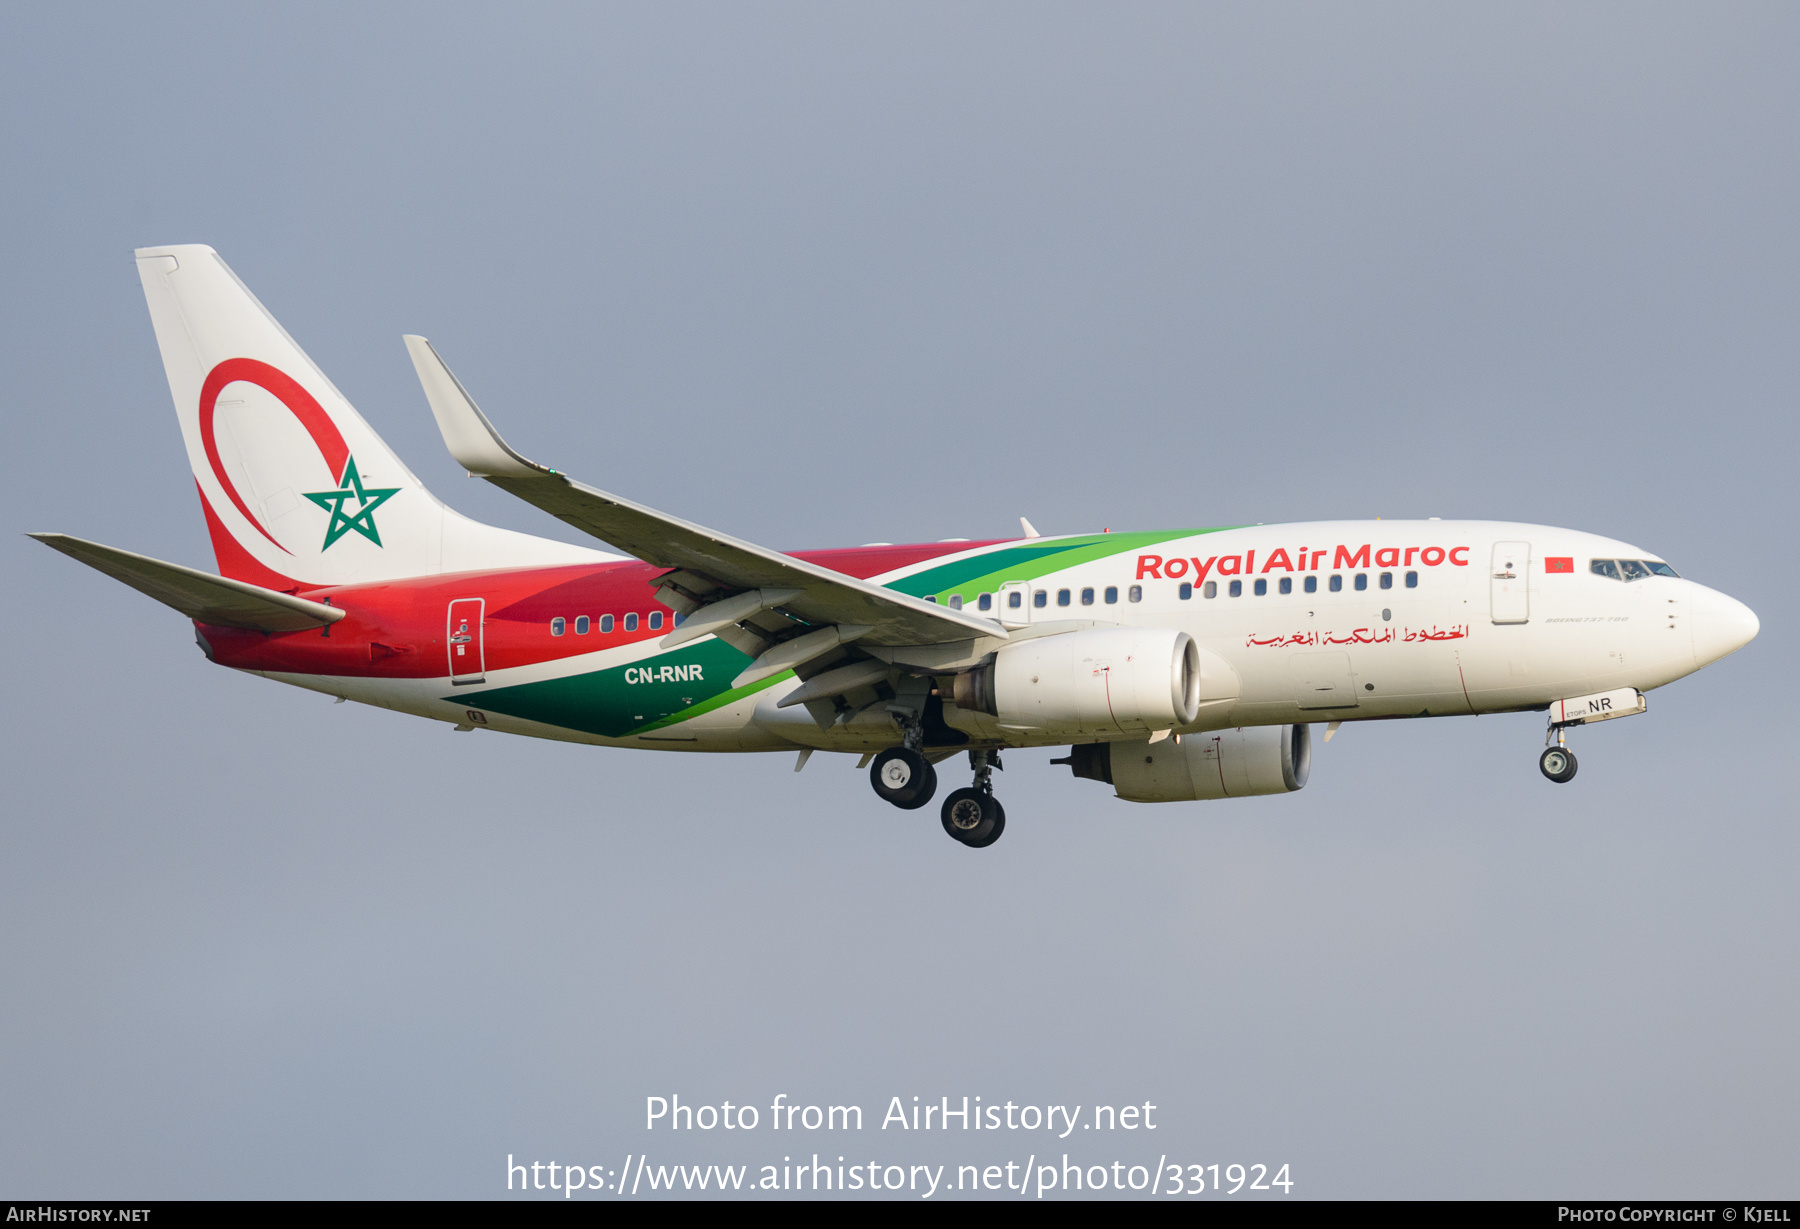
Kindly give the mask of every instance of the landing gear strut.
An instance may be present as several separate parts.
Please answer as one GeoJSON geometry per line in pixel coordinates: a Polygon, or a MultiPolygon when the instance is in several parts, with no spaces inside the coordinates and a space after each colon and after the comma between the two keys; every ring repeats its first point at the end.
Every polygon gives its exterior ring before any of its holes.
{"type": "Polygon", "coordinates": [[[992,793],[991,778],[992,769],[1001,767],[997,752],[973,750],[968,754],[976,776],[972,786],[955,790],[946,799],[940,812],[944,829],[952,838],[972,848],[985,848],[999,839],[1005,828],[1005,811],[992,793]]]}
{"type": "Polygon", "coordinates": [[[1578,766],[1576,757],[1564,744],[1563,726],[1552,725],[1546,739],[1546,749],[1540,757],[1539,766],[1544,776],[1551,781],[1559,784],[1569,782],[1576,774],[1578,766]]]}

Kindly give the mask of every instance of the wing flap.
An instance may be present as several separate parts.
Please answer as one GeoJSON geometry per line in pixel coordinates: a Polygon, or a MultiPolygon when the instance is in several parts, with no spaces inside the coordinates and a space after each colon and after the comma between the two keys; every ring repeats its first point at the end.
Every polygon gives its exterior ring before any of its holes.
{"type": "Polygon", "coordinates": [[[267,633],[299,631],[328,625],[344,617],[345,611],[313,601],[62,534],[36,533],[27,535],[141,592],[193,619],[207,624],[257,630],[267,633]]]}

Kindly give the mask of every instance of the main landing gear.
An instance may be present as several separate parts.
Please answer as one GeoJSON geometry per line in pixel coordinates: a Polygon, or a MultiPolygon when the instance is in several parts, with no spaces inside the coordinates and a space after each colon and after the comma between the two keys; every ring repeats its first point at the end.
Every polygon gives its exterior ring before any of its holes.
{"type": "MultiPolygon", "coordinates": [[[[1005,810],[992,794],[991,771],[1002,766],[997,752],[977,750],[968,753],[975,773],[973,785],[951,791],[941,807],[941,822],[948,835],[971,848],[985,848],[999,839],[1005,828],[1005,810]]],[[[878,753],[871,765],[869,778],[877,795],[896,806],[908,810],[923,807],[934,795],[937,783],[936,771],[918,750],[903,745],[878,753]]]]}
{"type": "Polygon", "coordinates": [[[1546,748],[1540,757],[1539,764],[1540,770],[1547,779],[1558,784],[1566,783],[1574,778],[1577,772],[1578,764],[1576,757],[1564,744],[1564,727],[1552,724],[1546,738],[1546,748]]]}
{"type": "Polygon", "coordinates": [[[901,745],[879,753],[871,764],[870,779],[875,792],[884,800],[903,809],[917,809],[930,801],[937,786],[935,770],[918,750],[901,745]]]}
{"type": "Polygon", "coordinates": [[[992,769],[1001,767],[997,752],[973,750],[968,754],[976,776],[973,785],[953,791],[946,799],[941,810],[941,821],[946,832],[954,839],[972,848],[985,848],[999,839],[1005,828],[1005,811],[992,792],[991,779],[992,769]]]}
{"type": "Polygon", "coordinates": [[[890,705],[890,710],[902,732],[903,744],[879,753],[870,766],[871,784],[880,798],[902,809],[916,809],[925,805],[935,793],[937,782],[935,770],[922,753],[924,742],[924,727],[915,714],[890,705]]]}

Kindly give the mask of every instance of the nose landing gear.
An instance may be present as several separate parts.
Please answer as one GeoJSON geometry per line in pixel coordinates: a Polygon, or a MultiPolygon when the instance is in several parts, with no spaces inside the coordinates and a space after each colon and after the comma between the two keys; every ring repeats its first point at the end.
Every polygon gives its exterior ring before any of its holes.
{"type": "Polygon", "coordinates": [[[1565,747],[1553,746],[1544,751],[1539,761],[1540,770],[1546,778],[1555,783],[1566,783],[1576,775],[1578,765],[1575,755],[1565,747]]]}
{"type": "Polygon", "coordinates": [[[1001,767],[997,752],[973,750],[968,754],[976,776],[973,785],[955,790],[946,799],[941,810],[941,820],[946,833],[956,840],[972,848],[986,848],[999,839],[1005,829],[1005,811],[992,792],[991,779],[992,769],[1001,767]]]}
{"type": "Polygon", "coordinates": [[[1540,757],[1539,764],[1540,770],[1547,779],[1558,784],[1566,783],[1575,777],[1578,766],[1577,758],[1564,744],[1564,726],[1552,723],[1546,738],[1546,748],[1540,757]]]}

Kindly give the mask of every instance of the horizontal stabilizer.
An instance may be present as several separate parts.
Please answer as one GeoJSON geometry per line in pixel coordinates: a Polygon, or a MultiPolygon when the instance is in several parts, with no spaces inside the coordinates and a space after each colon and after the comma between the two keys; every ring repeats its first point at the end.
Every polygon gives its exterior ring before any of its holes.
{"type": "Polygon", "coordinates": [[[62,534],[34,532],[31,537],[114,578],[193,619],[206,624],[256,630],[268,633],[297,631],[324,626],[345,617],[343,610],[241,581],[233,580],[62,534]]]}

